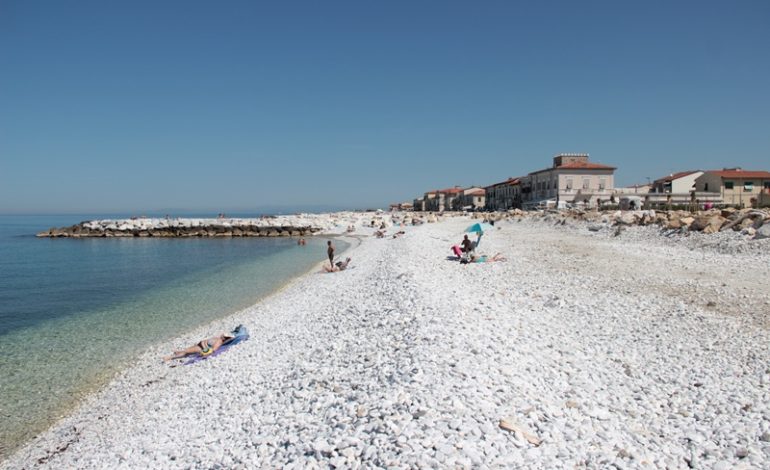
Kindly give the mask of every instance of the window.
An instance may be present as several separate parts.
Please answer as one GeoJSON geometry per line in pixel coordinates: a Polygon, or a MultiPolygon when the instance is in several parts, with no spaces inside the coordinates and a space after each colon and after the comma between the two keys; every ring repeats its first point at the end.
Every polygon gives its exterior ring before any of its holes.
{"type": "Polygon", "coordinates": [[[709,185],[707,181],[704,185],[704,191],[707,192],[709,191],[709,185]]]}
{"type": "Polygon", "coordinates": [[[730,181],[725,181],[724,183],[725,189],[729,189],[730,190],[734,189],[734,182],[730,181]]]}
{"type": "Polygon", "coordinates": [[[568,191],[572,189],[573,185],[573,180],[571,179],[567,179],[566,182],[566,188],[568,191]]]}
{"type": "Polygon", "coordinates": [[[770,181],[765,181],[763,186],[765,190],[770,190],[770,181]]]}
{"type": "Polygon", "coordinates": [[[753,190],[753,185],[754,185],[753,181],[746,181],[745,183],[744,181],[744,186],[743,188],[744,192],[752,192],[753,190]]]}
{"type": "Polygon", "coordinates": [[[604,179],[600,179],[599,182],[599,190],[604,190],[606,185],[606,180],[604,179]]]}
{"type": "Polygon", "coordinates": [[[590,185],[590,179],[584,179],[582,188],[586,190],[589,189],[590,185]]]}

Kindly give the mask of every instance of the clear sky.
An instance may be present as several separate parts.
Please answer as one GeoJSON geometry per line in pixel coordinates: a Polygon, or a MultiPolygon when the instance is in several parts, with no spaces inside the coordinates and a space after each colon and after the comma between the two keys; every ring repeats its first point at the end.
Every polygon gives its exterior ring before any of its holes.
{"type": "Polygon", "coordinates": [[[180,209],[220,211],[252,210],[266,205],[374,207],[412,199],[432,188],[489,184],[549,166],[554,153],[589,152],[593,161],[617,166],[616,185],[644,182],[676,171],[731,166],[770,170],[770,1],[478,1],[286,2],[226,1],[0,1],[0,213],[137,212],[180,209]]]}

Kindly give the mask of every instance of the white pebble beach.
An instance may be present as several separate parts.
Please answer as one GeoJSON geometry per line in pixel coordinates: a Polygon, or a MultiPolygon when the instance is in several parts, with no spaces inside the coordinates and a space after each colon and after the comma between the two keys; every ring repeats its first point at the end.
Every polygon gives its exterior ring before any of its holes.
{"type": "Polygon", "coordinates": [[[165,468],[622,468],[769,468],[770,456],[770,240],[737,242],[754,244],[758,249],[732,251],[673,240],[646,228],[632,228],[617,237],[576,226],[556,226],[524,220],[503,220],[484,236],[477,251],[491,256],[499,251],[508,261],[464,265],[451,258],[450,246],[459,244],[471,218],[459,217],[402,229],[407,233],[397,238],[364,237],[344,254],[353,258],[348,270],[332,273],[310,272],[250,308],[148,351],[72,413],[0,464],[4,468],[165,468]],[[243,323],[252,336],[223,354],[192,365],[171,367],[160,357],[243,323]]]}

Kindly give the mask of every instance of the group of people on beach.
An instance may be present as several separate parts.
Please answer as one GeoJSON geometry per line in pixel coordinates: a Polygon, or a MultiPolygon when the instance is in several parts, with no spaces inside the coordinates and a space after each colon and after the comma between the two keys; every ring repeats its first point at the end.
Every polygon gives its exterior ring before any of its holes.
{"type": "MultiPolygon", "coordinates": [[[[197,354],[201,356],[212,354],[224,345],[233,340],[234,335],[225,333],[205,339],[185,349],[175,351],[170,355],[163,358],[164,362],[197,354]]],[[[499,253],[491,257],[478,254],[475,251],[481,238],[480,232],[476,241],[471,241],[466,233],[460,244],[452,246],[451,250],[462,264],[504,261],[508,260],[499,253]]],[[[323,266],[324,272],[330,273],[346,270],[352,258],[348,257],[343,261],[334,262],[335,254],[335,248],[331,240],[327,240],[327,253],[329,264],[323,266]]],[[[303,238],[298,239],[298,245],[305,245],[307,241],[303,238]]],[[[393,235],[393,239],[404,234],[404,231],[400,231],[393,235]]]]}
{"type": "Polygon", "coordinates": [[[348,257],[343,261],[337,261],[335,264],[334,258],[335,248],[330,239],[327,243],[327,254],[330,264],[329,266],[323,265],[324,271],[328,273],[341,271],[345,270],[348,266],[352,258],[348,257]]]}
{"type": "Polygon", "coordinates": [[[466,233],[460,245],[454,245],[450,248],[461,264],[503,261],[508,261],[499,252],[490,257],[486,255],[477,254],[475,251],[481,238],[481,233],[479,233],[476,242],[470,240],[466,233]]]}

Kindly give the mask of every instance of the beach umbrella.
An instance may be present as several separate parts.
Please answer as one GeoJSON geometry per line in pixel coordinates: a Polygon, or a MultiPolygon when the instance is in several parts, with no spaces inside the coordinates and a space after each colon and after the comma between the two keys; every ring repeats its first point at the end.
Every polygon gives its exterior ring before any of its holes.
{"type": "Polygon", "coordinates": [[[478,233],[482,234],[486,230],[490,230],[493,228],[490,224],[486,223],[475,223],[467,228],[465,231],[467,233],[478,233]]]}
{"type": "Polygon", "coordinates": [[[474,245],[474,249],[478,248],[482,236],[485,230],[490,230],[494,227],[487,223],[475,223],[467,228],[464,232],[471,233],[477,233],[478,237],[474,245]]]}

